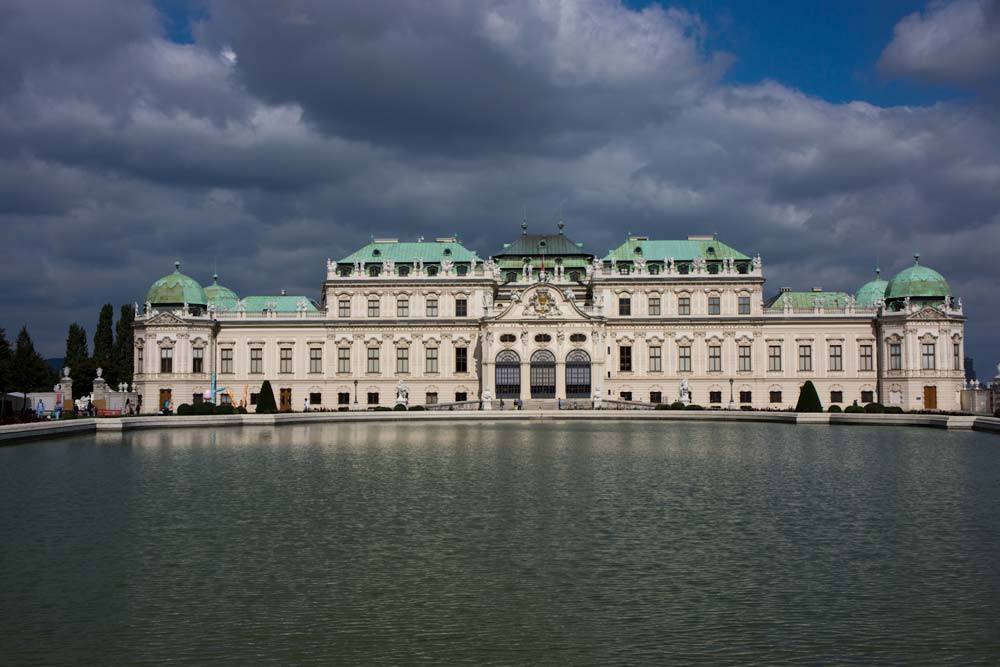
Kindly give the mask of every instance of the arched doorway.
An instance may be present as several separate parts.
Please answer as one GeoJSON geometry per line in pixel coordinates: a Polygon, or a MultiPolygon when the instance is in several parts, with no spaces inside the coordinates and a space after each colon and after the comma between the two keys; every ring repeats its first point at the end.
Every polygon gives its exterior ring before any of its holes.
{"type": "Polygon", "coordinates": [[[588,352],[577,349],[570,351],[566,358],[566,398],[591,398],[591,359],[588,352]]]}
{"type": "Polygon", "coordinates": [[[532,354],[530,361],[530,389],[532,398],[554,398],[556,389],[556,366],[554,354],[547,350],[539,350],[532,354]]]}
{"type": "Polygon", "coordinates": [[[495,369],[495,389],[497,398],[520,398],[520,357],[514,350],[503,350],[496,356],[495,369]]]}

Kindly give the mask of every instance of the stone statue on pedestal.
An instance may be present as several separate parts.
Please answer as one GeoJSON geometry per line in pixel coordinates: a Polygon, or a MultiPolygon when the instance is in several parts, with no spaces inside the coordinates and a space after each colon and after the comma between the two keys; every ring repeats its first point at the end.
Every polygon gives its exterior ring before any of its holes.
{"type": "Polygon", "coordinates": [[[683,378],[680,383],[679,395],[679,399],[684,405],[688,405],[691,403],[691,399],[688,378],[683,378]]]}

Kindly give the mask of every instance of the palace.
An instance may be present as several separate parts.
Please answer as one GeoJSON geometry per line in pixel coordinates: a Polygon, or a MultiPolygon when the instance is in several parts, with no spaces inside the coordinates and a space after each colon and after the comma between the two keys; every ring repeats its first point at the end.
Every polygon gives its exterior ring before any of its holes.
{"type": "MultiPolygon", "coordinates": [[[[958,410],[963,383],[964,323],[961,300],[955,300],[944,277],[918,260],[887,282],[877,276],[854,293],[784,289],[765,300],[763,263],[710,236],[690,236],[684,240],[656,240],[634,235],[601,257],[565,236],[561,222],[557,234],[522,234],[485,260],[452,237],[413,242],[379,238],[338,261],[328,260],[320,300],[285,294],[240,297],[214,280],[206,287],[177,270],[153,283],[135,323],[135,381],[150,413],[164,404],[199,402],[215,381],[240,398],[246,389],[252,405],[264,380],[269,380],[281,409],[366,409],[396,405],[398,388],[411,406],[453,404],[496,409],[519,399],[530,405],[618,407],[685,400],[710,408],[788,409],[795,405],[803,382],[813,380],[824,407],[879,402],[909,410],[958,410]]],[[[218,402],[229,402],[229,393],[218,393],[218,402]]]]}

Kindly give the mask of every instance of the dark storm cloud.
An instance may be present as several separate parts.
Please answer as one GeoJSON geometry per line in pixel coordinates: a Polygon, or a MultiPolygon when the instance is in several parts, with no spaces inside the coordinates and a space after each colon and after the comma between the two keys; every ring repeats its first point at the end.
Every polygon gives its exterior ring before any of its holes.
{"type": "MultiPolygon", "coordinates": [[[[6,2],[0,17],[0,222],[9,233],[0,280],[19,287],[2,296],[7,330],[28,321],[48,353],[59,354],[67,323],[84,317],[90,327],[100,303],[142,301],[148,285],[182,258],[184,271],[207,283],[217,267],[224,283],[242,294],[288,291],[317,296],[326,257],[343,257],[374,235],[407,238],[457,233],[485,257],[516,235],[525,209],[532,229],[553,229],[561,214],[570,236],[601,255],[631,232],[671,238],[712,231],[746,252],[762,252],[771,292],[781,285],[856,290],[880,260],[886,275],[905,267],[915,250],[947,276],[973,316],[969,349],[994,355],[990,334],[1000,323],[992,250],[1000,240],[1000,130],[995,114],[975,103],[884,109],[861,102],[834,105],[772,81],[735,87],[719,79],[730,56],[705,51],[698,17],[656,7],[637,13],[610,1],[486,3],[362,2],[209,3],[191,44],[169,43],[154,8],[144,3],[59,3],[6,2]]],[[[897,27],[894,44],[913,32],[911,16],[897,27]]],[[[946,12],[934,4],[921,22],[946,12]]]]}

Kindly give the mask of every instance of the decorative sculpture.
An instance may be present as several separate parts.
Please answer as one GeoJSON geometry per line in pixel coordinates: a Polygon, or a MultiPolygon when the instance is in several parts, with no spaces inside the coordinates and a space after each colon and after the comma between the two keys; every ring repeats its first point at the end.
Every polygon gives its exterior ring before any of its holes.
{"type": "Polygon", "coordinates": [[[408,389],[403,380],[399,380],[396,389],[396,404],[406,406],[408,403],[408,389]]]}
{"type": "Polygon", "coordinates": [[[688,379],[686,377],[681,380],[680,384],[679,393],[680,397],[679,400],[685,405],[689,405],[691,402],[690,392],[688,379]]]}

